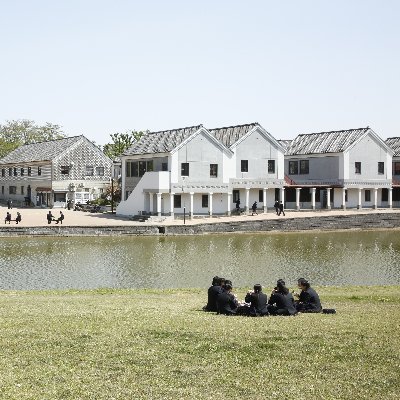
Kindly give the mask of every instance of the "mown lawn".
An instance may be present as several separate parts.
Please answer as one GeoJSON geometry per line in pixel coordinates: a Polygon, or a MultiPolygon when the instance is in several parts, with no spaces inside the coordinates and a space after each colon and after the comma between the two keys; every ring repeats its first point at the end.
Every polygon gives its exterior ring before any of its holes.
{"type": "MultiPolygon", "coordinates": [[[[400,287],[383,287],[318,288],[325,307],[337,308],[337,315],[305,314],[294,317],[273,317],[261,318],[225,317],[200,311],[206,299],[206,291],[194,290],[157,291],[141,290],[54,291],[38,292],[0,292],[0,399],[42,399],[258,399],[398,399],[400,395],[400,287]]],[[[244,289],[236,292],[243,298],[244,289]]]]}

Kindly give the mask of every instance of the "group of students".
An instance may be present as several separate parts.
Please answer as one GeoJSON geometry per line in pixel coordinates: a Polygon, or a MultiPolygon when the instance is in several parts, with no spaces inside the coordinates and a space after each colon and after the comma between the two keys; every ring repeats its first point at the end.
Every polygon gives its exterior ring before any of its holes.
{"type": "Polygon", "coordinates": [[[18,211],[15,220],[12,219],[12,216],[10,212],[7,212],[6,214],[5,221],[5,225],[8,221],[9,225],[11,222],[12,221],[15,221],[17,225],[18,224],[22,221],[22,217],[20,213],[18,211]]]}
{"type": "Polygon", "coordinates": [[[300,290],[299,294],[290,292],[286,285],[284,280],[279,279],[269,298],[262,290],[261,284],[255,284],[253,290],[248,292],[245,297],[244,302],[240,303],[232,292],[232,282],[216,276],[213,279],[211,287],[208,290],[208,300],[207,305],[203,307],[203,311],[217,312],[218,314],[229,315],[260,316],[276,315],[287,316],[294,315],[300,312],[305,313],[318,313],[322,311],[322,308],[319,296],[306,279],[302,278],[298,278],[298,286],[300,290]]]}

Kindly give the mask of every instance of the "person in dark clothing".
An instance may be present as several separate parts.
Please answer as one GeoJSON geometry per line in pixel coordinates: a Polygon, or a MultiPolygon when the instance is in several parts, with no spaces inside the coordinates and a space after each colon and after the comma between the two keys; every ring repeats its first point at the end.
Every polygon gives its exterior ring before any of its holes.
{"type": "Polygon", "coordinates": [[[57,225],[60,221],[62,225],[62,221],[64,220],[64,215],[62,211],[60,211],[60,216],[57,220],[56,223],[57,225]]]}
{"type": "Polygon", "coordinates": [[[277,285],[274,289],[269,300],[268,305],[269,303],[268,310],[271,315],[279,315],[284,316],[295,315],[297,312],[296,307],[295,309],[294,299],[292,295],[286,287],[285,282],[281,279],[277,280],[277,285]]]}
{"type": "Polygon", "coordinates": [[[67,209],[70,210],[71,205],[71,201],[72,200],[68,199],[67,204],[67,209]]]}
{"type": "Polygon", "coordinates": [[[318,313],[322,311],[322,307],[319,296],[316,291],[312,288],[307,280],[303,278],[299,278],[298,282],[298,286],[301,290],[300,294],[298,295],[298,299],[295,303],[297,311],[305,313],[318,313]]]}
{"type": "Polygon", "coordinates": [[[274,204],[274,207],[277,215],[279,215],[279,202],[277,199],[274,204]]]}
{"type": "Polygon", "coordinates": [[[8,221],[9,225],[12,219],[11,215],[8,211],[6,214],[5,221],[5,225],[8,221]]]}
{"type": "Polygon", "coordinates": [[[48,224],[52,224],[51,223],[54,219],[54,217],[51,212],[50,210],[47,215],[47,220],[48,224]]]}
{"type": "Polygon", "coordinates": [[[239,305],[233,294],[231,292],[233,287],[229,284],[225,284],[225,289],[222,293],[218,295],[217,300],[217,309],[218,314],[231,315],[236,315],[237,311],[239,305]]]}
{"type": "Polygon", "coordinates": [[[245,302],[250,304],[249,315],[254,317],[259,316],[264,316],[268,315],[268,302],[267,295],[262,292],[262,287],[259,283],[254,286],[254,291],[248,292],[245,298],[245,302]]]}
{"type": "Polygon", "coordinates": [[[258,215],[257,212],[257,202],[255,201],[252,206],[252,217],[254,214],[258,215]]]}
{"type": "Polygon", "coordinates": [[[7,202],[8,209],[12,209],[13,208],[12,205],[12,200],[9,199],[7,202]]]}
{"type": "Polygon", "coordinates": [[[236,201],[236,211],[239,215],[240,213],[240,201],[239,197],[236,201]]]}
{"type": "Polygon", "coordinates": [[[17,225],[18,224],[19,224],[20,221],[21,223],[22,219],[21,215],[18,211],[17,214],[17,216],[15,220],[17,225]]]}
{"type": "Polygon", "coordinates": [[[282,215],[281,214],[282,212],[285,217],[284,206],[282,200],[279,204],[279,211],[278,216],[282,215]]]}
{"type": "Polygon", "coordinates": [[[213,279],[212,284],[208,290],[208,300],[207,305],[203,307],[203,310],[206,311],[213,312],[217,312],[217,299],[219,295],[220,294],[221,294],[223,290],[221,286],[221,280],[222,279],[217,276],[216,275],[213,279]]]}

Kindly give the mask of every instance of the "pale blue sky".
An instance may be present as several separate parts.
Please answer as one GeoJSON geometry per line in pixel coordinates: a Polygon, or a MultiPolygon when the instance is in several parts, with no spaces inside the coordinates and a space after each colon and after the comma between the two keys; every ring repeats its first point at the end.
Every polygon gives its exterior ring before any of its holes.
{"type": "Polygon", "coordinates": [[[215,1],[55,0],[0,0],[0,123],[13,119],[32,119],[39,123],[50,122],[60,124],[69,136],[83,134],[100,145],[109,141],[109,134],[134,129],[164,130],[199,124],[212,128],[254,122],[258,122],[277,139],[292,139],[298,134],[370,126],[384,139],[391,136],[400,136],[400,0],[305,0],[215,1]]]}

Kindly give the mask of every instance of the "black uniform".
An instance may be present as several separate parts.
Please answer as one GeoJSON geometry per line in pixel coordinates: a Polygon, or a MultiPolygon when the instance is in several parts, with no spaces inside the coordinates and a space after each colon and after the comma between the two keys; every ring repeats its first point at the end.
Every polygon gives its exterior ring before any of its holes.
{"type": "Polygon", "coordinates": [[[274,204],[274,206],[277,216],[279,213],[279,202],[276,200],[274,204]]]}
{"type": "Polygon", "coordinates": [[[237,313],[238,305],[237,301],[232,293],[223,291],[222,293],[218,295],[217,300],[217,305],[218,313],[221,314],[230,315],[234,315],[237,313]]]}
{"type": "Polygon", "coordinates": [[[293,297],[291,293],[284,294],[279,292],[276,292],[272,294],[268,303],[269,304],[268,309],[270,314],[277,315],[293,315],[297,313],[294,303],[293,297]]]}
{"type": "Polygon", "coordinates": [[[205,311],[211,311],[215,312],[218,311],[217,306],[217,300],[218,296],[223,292],[222,287],[219,285],[212,285],[208,290],[208,300],[207,304],[204,308],[205,311]]]}
{"type": "Polygon", "coordinates": [[[322,307],[319,296],[313,288],[309,287],[309,288],[300,292],[299,299],[296,303],[296,307],[298,311],[312,313],[317,313],[322,311],[322,307]]]}
{"type": "Polygon", "coordinates": [[[268,315],[268,307],[267,309],[268,302],[267,295],[262,292],[254,292],[252,293],[248,293],[245,298],[245,302],[250,304],[250,308],[249,315],[252,316],[261,316],[268,315]]]}

